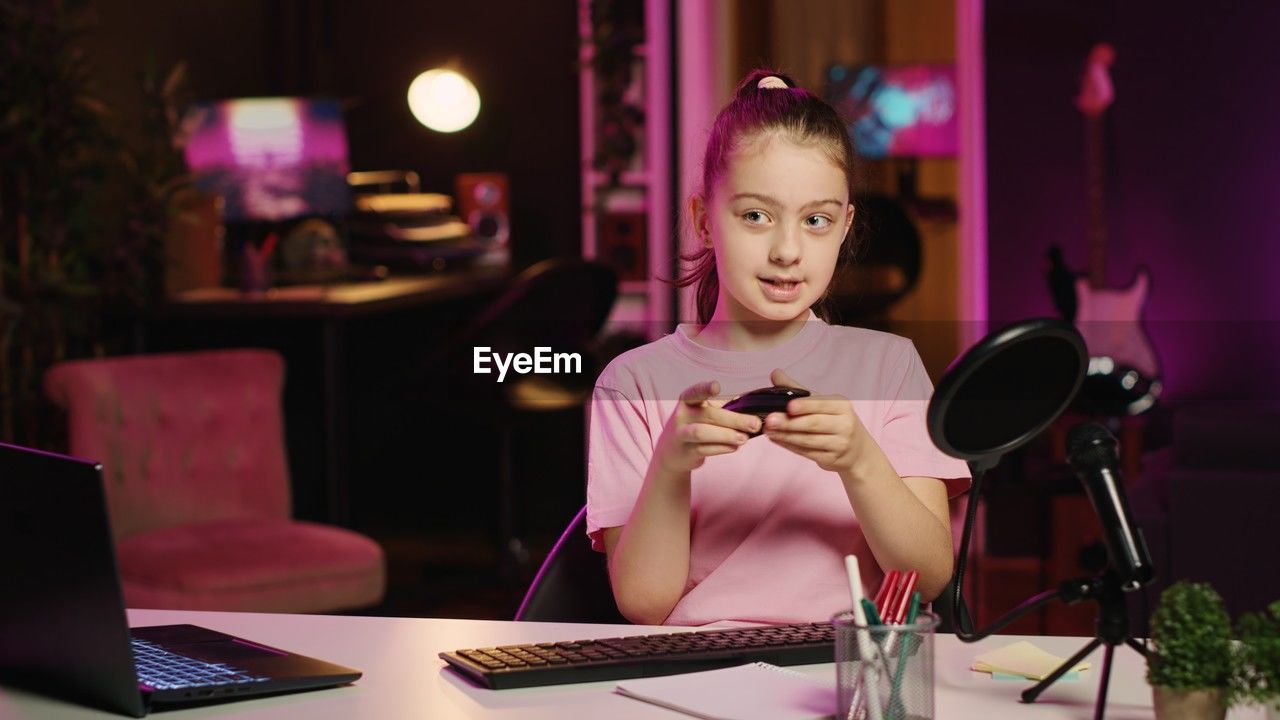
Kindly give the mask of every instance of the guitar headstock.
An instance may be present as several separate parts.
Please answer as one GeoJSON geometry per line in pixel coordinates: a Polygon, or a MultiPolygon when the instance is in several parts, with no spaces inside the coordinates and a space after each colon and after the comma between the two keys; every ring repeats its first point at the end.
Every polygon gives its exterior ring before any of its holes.
{"type": "Polygon", "coordinates": [[[1075,100],[1076,107],[1088,118],[1095,119],[1101,116],[1110,106],[1114,100],[1114,89],[1110,75],[1110,69],[1115,60],[1115,48],[1108,43],[1101,42],[1094,45],[1089,54],[1081,80],[1080,91],[1075,100]]]}

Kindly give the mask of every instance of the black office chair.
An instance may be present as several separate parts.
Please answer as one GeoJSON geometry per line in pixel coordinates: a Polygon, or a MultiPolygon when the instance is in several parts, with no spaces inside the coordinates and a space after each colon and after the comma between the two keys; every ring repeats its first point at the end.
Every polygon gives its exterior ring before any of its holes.
{"type": "Polygon", "coordinates": [[[530,557],[518,533],[516,513],[518,490],[512,463],[513,434],[521,428],[535,429],[546,422],[548,413],[581,411],[589,399],[602,362],[597,337],[617,298],[617,277],[613,270],[602,264],[577,258],[552,258],[532,266],[515,278],[508,290],[477,315],[454,342],[450,357],[451,394],[460,391],[461,407],[496,425],[499,436],[499,508],[505,570],[520,576],[530,557]],[[582,358],[581,372],[569,374],[516,374],[512,369],[500,384],[493,375],[476,374],[472,363],[474,347],[489,347],[492,354],[533,353],[537,347],[549,347],[553,353],[574,353],[582,358]]]}
{"type": "Polygon", "coordinates": [[[546,558],[530,586],[514,619],[518,621],[608,623],[613,624],[629,622],[618,610],[613,596],[604,554],[591,549],[586,533],[586,507],[577,513],[546,558]]]}
{"type": "Polygon", "coordinates": [[[884,313],[917,285],[922,267],[922,242],[916,226],[900,202],[885,195],[866,193],[856,197],[855,232],[860,242],[856,257],[838,267],[831,283],[830,300],[841,324],[862,324],[882,322],[884,313]]]}
{"type": "MultiPolygon", "coordinates": [[[[548,555],[528,589],[514,619],[518,621],[603,623],[607,624],[630,623],[617,608],[612,591],[604,554],[591,549],[586,533],[586,509],[584,506],[575,516],[548,555]]],[[[952,633],[956,626],[945,594],[933,602],[933,610],[939,617],[938,633],[952,633]]]]}
{"type": "MultiPolygon", "coordinates": [[[[548,555],[529,587],[515,616],[515,621],[600,623],[605,624],[630,623],[618,610],[612,591],[604,554],[591,549],[586,533],[586,509],[585,505],[575,516],[548,555]]],[[[952,633],[956,626],[945,594],[933,602],[933,610],[939,617],[938,633],[952,633]]],[[[968,619],[967,608],[962,609],[968,619]]]]}

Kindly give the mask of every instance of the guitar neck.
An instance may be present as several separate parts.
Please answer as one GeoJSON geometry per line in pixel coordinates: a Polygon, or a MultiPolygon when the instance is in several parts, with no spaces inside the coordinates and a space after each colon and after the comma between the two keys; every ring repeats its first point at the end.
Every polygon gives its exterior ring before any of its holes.
{"type": "Polygon", "coordinates": [[[1105,287],[1107,283],[1106,264],[1106,247],[1107,241],[1105,207],[1105,185],[1103,135],[1102,121],[1100,117],[1090,117],[1086,121],[1087,134],[1089,197],[1089,245],[1088,274],[1090,285],[1096,289],[1105,287]]]}

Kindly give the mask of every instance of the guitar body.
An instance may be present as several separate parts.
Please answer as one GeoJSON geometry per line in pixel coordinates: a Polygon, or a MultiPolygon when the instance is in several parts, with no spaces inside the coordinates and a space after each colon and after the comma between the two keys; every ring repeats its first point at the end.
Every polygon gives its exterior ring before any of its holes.
{"type": "Polygon", "coordinates": [[[1161,390],[1159,362],[1152,344],[1140,322],[1150,287],[1150,279],[1146,269],[1140,269],[1128,287],[1120,289],[1093,287],[1087,278],[1077,278],[1075,284],[1076,305],[1075,324],[1085,340],[1090,357],[1088,372],[1077,403],[1078,408],[1092,414],[1115,415],[1135,415],[1144,412],[1153,405],[1161,390]]]}
{"type": "Polygon", "coordinates": [[[1086,342],[1091,358],[1109,357],[1130,366],[1150,379],[1159,376],[1159,365],[1152,345],[1140,323],[1149,290],[1149,274],[1142,268],[1128,287],[1122,289],[1092,288],[1086,278],[1078,278],[1075,285],[1077,302],[1075,324],[1086,342]]]}

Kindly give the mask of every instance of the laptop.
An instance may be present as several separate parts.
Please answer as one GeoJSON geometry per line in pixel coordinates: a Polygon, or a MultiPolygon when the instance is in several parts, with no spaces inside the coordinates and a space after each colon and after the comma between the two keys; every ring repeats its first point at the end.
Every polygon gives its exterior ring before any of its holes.
{"type": "Polygon", "coordinates": [[[0,629],[0,682],[134,717],[142,717],[151,709],[192,705],[347,684],[359,679],[362,672],[193,625],[128,628],[107,510],[101,464],[0,443],[0,629]]]}

